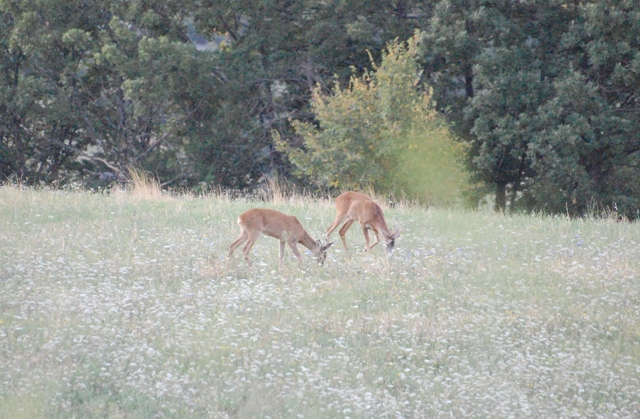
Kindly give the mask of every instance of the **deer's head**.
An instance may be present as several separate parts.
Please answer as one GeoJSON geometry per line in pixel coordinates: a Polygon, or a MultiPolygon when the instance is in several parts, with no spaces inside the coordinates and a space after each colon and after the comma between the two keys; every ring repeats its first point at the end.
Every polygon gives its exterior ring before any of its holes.
{"type": "Polygon", "coordinates": [[[389,234],[385,234],[385,238],[387,251],[390,255],[392,253],[395,245],[395,239],[399,237],[400,235],[400,229],[398,226],[393,232],[389,234]]]}
{"type": "Polygon", "coordinates": [[[313,254],[318,263],[318,264],[323,265],[326,259],[326,250],[332,246],[334,242],[333,241],[323,246],[321,240],[316,240],[317,250],[313,252],[313,254]]]}

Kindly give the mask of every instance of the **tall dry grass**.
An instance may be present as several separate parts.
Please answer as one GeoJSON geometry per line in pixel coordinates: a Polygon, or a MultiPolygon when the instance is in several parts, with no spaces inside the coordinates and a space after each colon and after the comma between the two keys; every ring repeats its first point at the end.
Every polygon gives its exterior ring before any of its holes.
{"type": "Polygon", "coordinates": [[[127,171],[129,179],[127,183],[131,195],[136,198],[143,199],[158,199],[162,197],[162,192],[160,184],[157,178],[142,169],[130,167],[127,171]]]}

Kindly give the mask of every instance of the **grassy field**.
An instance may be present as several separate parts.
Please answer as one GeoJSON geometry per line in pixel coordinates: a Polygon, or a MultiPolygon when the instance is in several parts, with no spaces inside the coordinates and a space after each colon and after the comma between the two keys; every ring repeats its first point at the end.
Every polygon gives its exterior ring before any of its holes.
{"type": "Polygon", "coordinates": [[[236,215],[253,206],[267,206],[298,216],[313,237],[319,238],[334,218],[333,203],[301,198],[258,203],[221,197],[146,197],[117,191],[107,195],[62,191],[43,191],[0,187],[0,418],[294,417],[351,418],[392,417],[640,417],[640,225],[604,220],[533,216],[502,216],[487,212],[428,210],[406,206],[385,209],[389,227],[402,226],[396,252],[389,259],[381,246],[366,254],[360,227],[353,226],[346,238],[354,251],[346,255],[339,241],[330,250],[326,265],[319,268],[308,253],[302,267],[288,250],[283,271],[278,271],[278,241],[262,236],[252,251],[253,268],[247,268],[239,250],[227,261],[226,248],[238,235],[236,215]]]}

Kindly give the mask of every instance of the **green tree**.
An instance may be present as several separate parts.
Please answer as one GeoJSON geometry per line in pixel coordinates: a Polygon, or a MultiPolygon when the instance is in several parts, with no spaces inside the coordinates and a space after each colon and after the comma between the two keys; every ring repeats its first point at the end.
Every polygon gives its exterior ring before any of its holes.
{"type": "MultiPolygon", "coordinates": [[[[26,182],[57,181],[66,168],[78,166],[72,148],[86,147],[86,141],[82,136],[80,118],[71,111],[72,106],[68,98],[74,90],[72,75],[77,68],[80,60],[79,51],[68,46],[74,42],[81,48],[80,44],[86,43],[83,29],[88,29],[94,24],[91,20],[81,21],[71,12],[73,4],[61,2],[59,14],[47,16],[45,5],[34,2],[2,1],[0,5],[0,51],[1,57],[0,116],[0,171],[4,177],[15,176],[26,182]],[[77,31],[67,33],[70,26],[75,26],[77,31]]],[[[90,13],[95,19],[99,19],[99,13],[90,13]]]]}
{"type": "Polygon", "coordinates": [[[538,207],[557,212],[566,211],[580,215],[594,207],[612,209],[631,218],[637,218],[640,205],[640,186],[637,181],[637,171],[640,164],[640,101],[640,13],[634,1],[584,1],[574,3],[572,23],[563,35],[558,53],[568,59],[567,71],[554,81],[554,97],[540,108],[542,130],[532,140],[531,152],[532,166],[538,175],[525,197],[538,207]]]}
{"type": "Polygon", "coordinates": [[[216,150],[223,149],[225,158],[246,169],[247,179],[236,186],[245,186],[262,174],[277,171],[288,176],[290,168],[274,146],[271,132],[276,129],[284,138],[293,134],[290,121],[312,121],[314,117],[308,106],[314,88],[319,85],[324,93],[329,92],[335,75],[343,86],[348,84],[352,69],[363,72],[369,61],[367,50],[378,59],[385,43],[398,36],[409,37],[415,29],[425,22],[430,6],[418,1],[413,1],[297,2],[278,0],[245,1],[206,0],[194,9],[194,20],[199,31],[211,38],[220,33],[226,34],[219,52],[220,68],[225,77],[225,113],[219,115],[217,128],[207,140],[197,146],[202,152],[193,154],[200,159],[199,167],[206,167],[208,161],[218,155],[216,150]],[[251,160],[249,165],[240,163],[239,158],[251,160]]]}
{"type": "Polygon", "coordinates": [[[458,198],[464,179],[464,173],[456,158],[459,151],[447,127],[434,109],[429,93],[418,89],[419,73],[415,59],[420,49],[418,41],[421,35],[416,35],[406,43],[396,42],[388,45],[379,68],[372,62],[373,70],[360,77],[352,76],[350,86],[343,90],[336,82],[331,95],[324,95],[320,88],[316,89],[312,105],[317,123],[294,121],[296,132],[304,141],[300,147],[292,146],[292,142],[281,139],[278,144],[296,167],[299,175],[307,176],[319,187],[338,189],[352,189],[368,185],[381,192],[405,192],[409,197],[436,204],[448,204],[458,198]]]}
{"type": "Polygon", "coordinates": [[[158,174],[166,181],[188,178],[192,171],[184,157],[184,144],[190,138],[187,134],[196,114],[216,102],[215,81],[211,76],[215,66],[212,55],[198,54],[184,31],[185,11],[176,2],[108,2],[65,0],[53,2],[3,0],[0,4],[3,81],[0,93],[3,97],[2,116],[2,171],[5,176],[16,175],[26,182],[68,182],[79,179],[91,182],[99,179],[112,180],[121,177],[129,166],[140,166],[158,174]]]}
{"type": "Polygon", "coordinates": [[[496,208],[502,210],[508,207],[582,214],[593,204],[622,207],[627,216],[638,196],[637,188],[628,175],[637,164],[637,139],[633,132],[637,125],[638,111],[635,101],[637,82],[636,57],[638,33],[638,15],[630,2],[605,2],[548,0],[540,2],[486,2],[467,0],[443,0],[437,6],[425,39],[424,66],[439,105],[471,144],[468,162],[477,180],[494,187],[496,208]]]}
{"type": "Polygon", "coordinates": [[[248,187],[265,172],[286,168],[278,153],[274,151],[270,131],[290,132],[289,118],[307,120],[313,118],[306,108],[316,82],[326,86],[335,73],[347,82],[350,66],[365,68],[367,48],[377,57],[385,42],[402,33],[407,34],[424,23],[429,7],[417,1],[334,2],[326,3],[263,0],[259,2],[199,1],[149,1],[0,0],[2,60],[2,107],[0,169],[5,177],[17,176],[27,182],[68,182],[79,179],[94,185],[98,179],[115,180],[132,164],[156,173],[166,185],[177,182],[192,186],[201,182],[230,187],[248,187]]]}
{"type": "Polygon", "coordinates": [[[528,148],[531,137],[539,128],[536,109],[553,96],[552,84],[562,65],[554,52],[572,16],[559,2],[553,0],[540,2],[496,2],[492,3],[470,0],[446,0],[439,3],[433,18],[434,24],[424,39],[427,45],[426,64],[439,103],[471,145],[468,162],[477,180],[489,185],[494,184],[496,209],[502,210],[506,207],[508,186],[511,192],[511,209],[515,208],[516,198],[533,174],[528,148]]]}

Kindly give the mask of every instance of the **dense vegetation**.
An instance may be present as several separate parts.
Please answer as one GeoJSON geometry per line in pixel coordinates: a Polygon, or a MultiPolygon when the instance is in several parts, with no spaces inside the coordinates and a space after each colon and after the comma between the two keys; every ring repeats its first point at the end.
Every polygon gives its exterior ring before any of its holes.
{"type": "Polygon", "coordinates": [[[0,175],[3,181],[59,185],[77,183],[96,188],[124,178],[128,167],[141,167],[155,174],[166,187],[211,188],[251,188],[265,175],[289,178],[308,188],[339,188],[359,183],[433,202],[449,202],[451,197],[437,197],[437,188],[448,175],[447,168],[422,172],[414,170],[416,162],[448,161],[454,136],[459,142],[470,178],[461,189],[474,201],[491,192],[497,207],[578,214],[608,208],[633,218],[639,205],[640,185],[635,179],[639,164],[640,14],[634,0],[484,0],[301,2],[277,0],[245,1],[0,0],[0,175]],[[391,95],[399,79],[377,80],[369,87],[387,51],[395,51],[402,42],[413,38],[421,46],[401,58],[416,70],[412,88],[423,95],[391,95]],[[384,85],[350,118],[323,119],[314,97],[330,104],[324,116],[336,115],[367,88],[384,85]],[[445,153],[445,160],[423,158],[431,149],[445,153]],[[398,152],[409,145],[417,147],[408,160],[398,152]],[[428,98],[428,107],[411,102],[417,97],[428,98]],[[443,146],[434,141],[434,132],[442,132],[443,146]],[[332,101],[340,92],[355,95],[332,101]],[[401,181],[411,174],[421,182],[401,181]],[[337,164],[323,168],[323,161],[337,164]],[[332,176],[317,176],[323,170],[332,176]]]}

